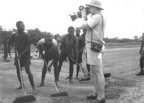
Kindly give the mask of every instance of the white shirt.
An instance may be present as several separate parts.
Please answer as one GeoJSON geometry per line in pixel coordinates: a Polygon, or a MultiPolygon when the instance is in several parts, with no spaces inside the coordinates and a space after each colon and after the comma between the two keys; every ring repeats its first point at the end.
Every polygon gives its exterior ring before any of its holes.
{"type": "Polygon", "coordinates": [[[103,20],[101,15],[100,14],[97,14],[93,15],[90,17],[89,18],[87,21],[88,24],[90,28],[88,30],[86,36],[86,42],[89,41],[91,41],[91,38],[94,39],[92,41],[97,41],[103,43],[104,43],[103,39],[104,35],[103,26],[103,20]]]}

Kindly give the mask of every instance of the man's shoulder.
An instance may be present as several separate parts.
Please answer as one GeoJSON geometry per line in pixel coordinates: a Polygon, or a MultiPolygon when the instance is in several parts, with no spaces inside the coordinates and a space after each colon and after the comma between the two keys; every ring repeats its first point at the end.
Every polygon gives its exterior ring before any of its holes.
{"type": "Polygon", "coordinates": [[[24,36],[29,37],[29,34],[25,32],[23,32],[24,36]]]}
{"type": "Polygon", "coordinates": [[[18,33],[17,32],[13,32],[12,35],[13,36],[14,35],[18,35],[18,33]]]}
{"type": "Polygon", "coordinates": [[[13,34],[9,37],[13,38],[18,36],[18,34],[19,33],[16,32],[12,33],[13,34]]]}
{"type": "Polygon", "coordinates": [[[80,38],[75,35],[73,36],[74,40],[78,40],[80,38]]]}
{"type": "MultiPolygon", "coordinates": [[[[19,36],[19,33],[18,32],[14,32],[14,34],[13,32],[11,36],[19,36]]],[[[26,36],[29,36],[28,33],[24,32],[22,33],[26,36]]]]}

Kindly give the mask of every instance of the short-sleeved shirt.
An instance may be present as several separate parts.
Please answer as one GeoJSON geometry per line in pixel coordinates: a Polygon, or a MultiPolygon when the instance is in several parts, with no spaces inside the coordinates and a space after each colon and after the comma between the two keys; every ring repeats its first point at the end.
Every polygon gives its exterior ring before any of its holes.
{"type": "Polygon", "coordinates": [[[99,53],[95,52],[90,49],[91,45],[91,43],[89,42],[93,41],[97,42],[104,43],[103,39],[104,35],[103,28],[103,19],[101,15],[102,14],[96,14],[92,16],[88,19],[88,20],[87,22],[90,28],[88,29],[86,35],[85,40],[86,38],[86,45],[87,59],[87,63],[91,65],[96,65],[100,63],[100,59],[98,57],[99,53]]]}
{"type": "Polygon", "coordinates": [[[91,41],[91,35],[92,37],[92,41],[97,41],[103,43],[104,43],[103,39],[104,35],[103,28],[103,20],[101,14],[96,14],[92,16],[88,19],[88,21],[87,22],[90,28],[87,30],[86,37],[86,41],[91,41]]]}

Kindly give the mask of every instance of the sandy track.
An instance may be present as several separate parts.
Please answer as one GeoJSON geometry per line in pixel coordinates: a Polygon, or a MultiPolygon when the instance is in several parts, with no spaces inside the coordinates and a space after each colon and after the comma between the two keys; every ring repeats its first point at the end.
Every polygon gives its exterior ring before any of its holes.
{"type": "MultiPolygon", "coordinates": [[[[106,49],[106,51],[103,60],[104,58],[104,72],[108,72],[112,73],[112,77],[107,80],[106,91],[106,93],[107,103],[144,103],[144,94],[143,96],[144,90],[144,76],[138,77],[134,75],[139,71],[139,53],[138,55],[139,48],[117,48],[115,49],[106,49]]],[[[75,78],[73,84],[69,84],[67,79],[66,81],[65,78],[68,74],[68,64],[64,63],[61,75],[59,76],[61,77],[60,82],[60,87],[61,85],[60,91],[66,91],[70,94],[69,95],[68,97],[64,97],[50,98],[50,94],[56,93],[56,91],[51,80],[51,77],[53,80],[53,71],[49,74],[47,74],[45,82],[46,86],[45,86],[41,88],[37,88],[38,94],[36,95],[37,99],[38,100],[32,103],[91,103],[91,101],[89,101],[85,98],[89,93],[93,91],[92,82],[92,81],[83,82],[79,83],[75,78]]],[[[19,85],[17,80],[15,68],[13,64],[13,59],[11,59],[11,62],[7,63],[2,61],[2,58],[0,58],[0,89],[0,100],[4,103],[12,103],[12,102],[16,97],[24,95],[22,91],[16,91],[15,88],[19,85]]],[[[39,85],[41,76],[41,70],[43,63],[43,61],[39,59],[34,58],[32,61],[31,69],[34,76],[34,78],[36,85],[39,85]]],[[[27,76],[24,71],[23,73],[26,86],[26,90],[27,90],[29,94],[31,91],[31,87],[27,78],[27,76]]],[[[84,77],[82,73],[80,73],[80,77],[84,77]]]]}

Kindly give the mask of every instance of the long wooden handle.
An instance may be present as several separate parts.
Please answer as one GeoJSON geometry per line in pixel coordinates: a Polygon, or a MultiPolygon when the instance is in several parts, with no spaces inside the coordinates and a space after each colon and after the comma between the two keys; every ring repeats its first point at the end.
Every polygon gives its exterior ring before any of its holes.
{"type": "MultiPolygon", "coordinates": [[[[57,86],[52,78],[53,77],[50,77],[54,85],[57,92],[59,92],[59,90],[57,86]]],[[[53,62],[52,60],[52,62],[49,67],[45,59],[43,59],[45,64],[47,67],[48,68],[52,66],[53,62]]]]}
{"type": "Polygon", "coordinates": [[[17,50],[15,50],[16,54],[17,59],[16,57],[18,64],[18,68],[20,72],[20,76],[22,88],[24,91],[24,95],[26,95],[26,91],[25,91],[23,78],[21,69],[20,62],[19,58],[17,57],[19,57],[18,54],[17,50]]]}

